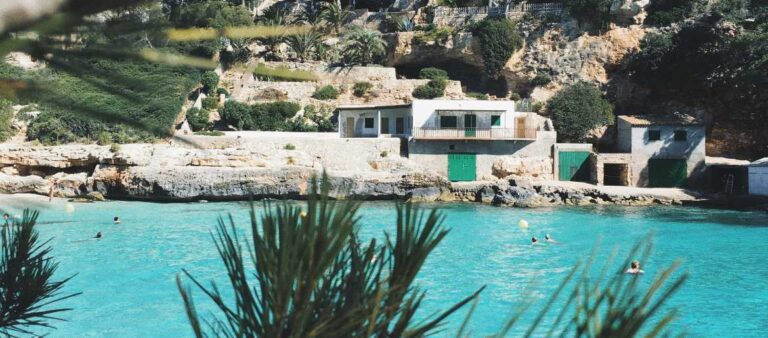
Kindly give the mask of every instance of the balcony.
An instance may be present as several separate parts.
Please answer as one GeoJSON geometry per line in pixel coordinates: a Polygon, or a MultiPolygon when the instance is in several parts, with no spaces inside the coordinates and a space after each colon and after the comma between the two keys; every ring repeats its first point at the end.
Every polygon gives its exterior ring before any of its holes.
{"type": "Polygon", "coordinates": [[[415,139],[432,140],[535,140],[537,135],[537,130],[534,128],[527,129],[521,128],[516,129],[494,128],[413,128],[413,136],[415,139]]]}

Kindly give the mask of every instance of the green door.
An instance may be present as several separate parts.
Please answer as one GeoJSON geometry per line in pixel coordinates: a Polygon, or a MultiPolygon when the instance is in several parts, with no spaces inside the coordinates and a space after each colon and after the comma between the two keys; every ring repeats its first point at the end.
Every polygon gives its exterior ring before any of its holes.
{"type": "Polygon", "coordinates": [[[476,177],[476,154],[470,153],[448,153],[448,177],[450,181],[474,181],[476,177]]]}
{"type": "Polygon", "coordinates": [[[582,151],[561,151],[559,154],[559,179],[562,181],[572,181],[589,182],[590,180],[589,160],[590,152],[582,151]]]}
{"type": "Polygon", "coordinates": [[[476,135],[476,115],[472,114],[466,114],[468,115],[464,115],[464,119],[465,137],[475,137],[476,135]]]}
{"type": "Polygon", "coordinates": [[[675,187],[685,185],[687,178],[687,163],[685,159],[650,159],[648,163],[649,187],[675,187]]]}

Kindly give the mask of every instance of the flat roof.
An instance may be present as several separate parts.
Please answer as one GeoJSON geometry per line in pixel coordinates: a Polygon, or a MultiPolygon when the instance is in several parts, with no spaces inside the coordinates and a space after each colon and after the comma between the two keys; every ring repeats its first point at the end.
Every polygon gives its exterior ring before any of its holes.
{"type": "Polygon", "coordinates": [[[343,105],[337,106],[336,110],[359,110],[380,109],[387,109],[408,108],[412,106],[409,102],[408,104],[388,105],[343,105]]]}
{"type": "Polygon", "coordinates": [[[755,161],[750,164],[751,167],[768,167],[768,157],[764,157],[766,158],[762,158],[755,161]]]}
{"type": "Polygon", "coordinates": [[[702,121],[690,115],[678,113],[663,115],[620,115],[617,117],[633,126],[665,125],[698,125],[702,124],[702,121]]]}

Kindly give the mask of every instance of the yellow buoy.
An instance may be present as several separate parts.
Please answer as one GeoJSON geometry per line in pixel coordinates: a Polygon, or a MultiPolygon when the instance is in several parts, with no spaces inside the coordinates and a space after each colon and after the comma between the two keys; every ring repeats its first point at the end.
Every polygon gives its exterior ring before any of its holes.
{"type": "Polygon", "coordinates": [[[528,228],[528,222],[526,220],[522,219],[518,222],[518,226],[522,229],[524,230],[528,228]]]}
{"type": "Polygon", "coordinates": [[[67,203],[65,207],[65,211],[68,213],[73,213],[75,210],[75,206],[71,203],[67,203]]]}
{"type": "Polygon", "coordinates": [[[308,215],[304,212],[301,212],[300,215],[300,217],[304,218],[308,215]]]}

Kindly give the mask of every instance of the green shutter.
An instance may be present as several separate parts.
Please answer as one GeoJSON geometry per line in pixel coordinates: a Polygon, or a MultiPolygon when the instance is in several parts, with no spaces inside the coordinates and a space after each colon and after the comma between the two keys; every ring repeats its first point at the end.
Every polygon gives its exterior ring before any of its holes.
{"type": "Polygon", "coordinates": [[[441,116],[440,119],[440,128],[457,128],[457,117],[455,116],[441,116]]]}
{"type": "Polygon", "coordinates": [[[650,159],[648,163],[649,187],[676,187],[685,185],[687,181],[687,163],[685,159],[650,159]]]}
{"type": "Polygon", "coordinates": [[[559,179],[562,181],[572,181],[589,182],[590,180],[589,160],[590,152],[582,151],[561,151],[559,154],[559,163],[558,167],[559,171],[559,179]]]}
{"type": "Polygon", "coordinates": [[[448,177],[450,181],[474,181],[476,178],[476,154],[470,153],[448,153],[448,177]]]}

